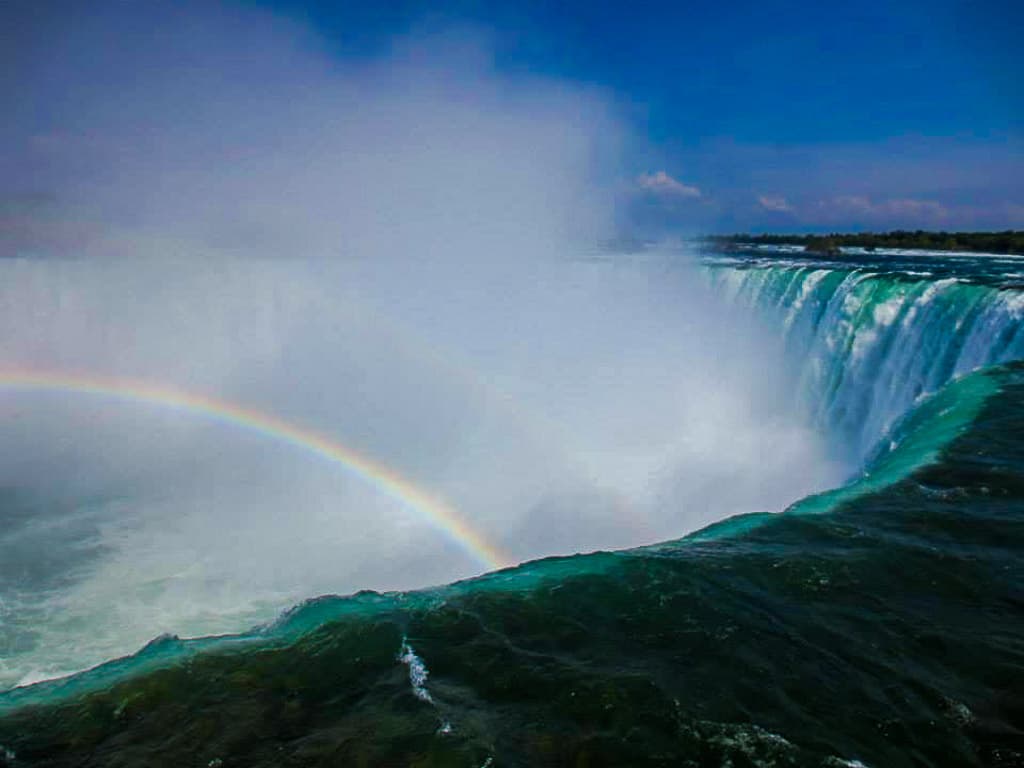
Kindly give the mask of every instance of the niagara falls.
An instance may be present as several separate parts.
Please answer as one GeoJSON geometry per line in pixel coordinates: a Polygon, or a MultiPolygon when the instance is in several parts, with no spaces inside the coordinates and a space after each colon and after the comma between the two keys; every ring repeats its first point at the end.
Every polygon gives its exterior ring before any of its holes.
{"type": "Polygon", "coordinates": [[[860,7],[540,4],[305,2],[12,2],[1,7],[3,121],[0,155],[0,768],[31,766],[848,766],[1024,766],[1024,157],[1013,77],[1024,65],[1009,29],[1023,20],[1019,8],[870,2],[860,7]]]}

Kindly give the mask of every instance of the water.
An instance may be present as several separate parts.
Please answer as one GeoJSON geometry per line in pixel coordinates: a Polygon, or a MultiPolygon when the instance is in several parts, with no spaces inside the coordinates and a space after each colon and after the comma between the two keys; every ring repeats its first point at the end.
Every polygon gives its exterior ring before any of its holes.
{"type": "Polygon", "coordinates": [[[1019,322],[1024,312],[1024,294],[1017,283],[1024,261],[1021,257],[944,257],[934,254],[873,257],[858,254],[835,260],[809,260],[802,256],[777,258],[713,259],[708,269],[709,278],[736,308],[753,308],[771,318],[786,340],[791,365],[800,371],[801,397],[813,404],[815,420],[850,457],[865,457],[885,432],[923,395],[935,392],[950,380],[981,367],[1024,357],[1024,333],[1019,322]]]}
{"type": "Polygon", "coordinates": [[[1024,763],[1024,560],[1024,367],[1024,309],[1012,259],[859,255],[817,262],[796,254],[737,255],[706,259],[699,273],[723,305],[774,331],[793,374],[793,390],[849,477],[844,487],[796,501],[785,514],[767,514],[757,505],[690,536],[629,550],[545,559],[437,589],[316,598],[247,633],[190,640],[162,636],[135,655],[76,676],[0,694],[1,760],[16,765],[184,764],[217,765],[405,764],[438,765],[1018,765],[1024,763]]]}
{"type": "Polygon", "coordinates": [[[131,653],[162,633],[191,637],[244,631],[314,594],[422,588],[538,557],[641,545],[673,538],[738,512],[777,509],[842,477],[792,398],[778,340],[754,317],[733,316],[689,265],[660,256],[648,261],[527,261],[471,266],[443,260],[418,263],[386,258],[373,263],[249,260],[171,265],[161,262],[11,260],[0,263],[0,409],[0,485],[6,492],[0,551],[5,621],[0,626],[0,689],[61,676],[131,653]]]}

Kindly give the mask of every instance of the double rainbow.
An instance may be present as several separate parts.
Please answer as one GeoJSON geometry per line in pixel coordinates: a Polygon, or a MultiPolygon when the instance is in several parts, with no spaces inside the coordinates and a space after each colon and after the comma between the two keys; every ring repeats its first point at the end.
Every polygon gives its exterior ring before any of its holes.
{"type": "Polygon", "coordinates": [[[510,564],[510,559],[472,527],[455,508],[403,477],[392,468],[327,437],[268,413],[212,397],[143,381],[50,371],[21,369],[0,369],[0,389],[66,392],[114,398],[186,411],[281,442],[335,464],[360,478],[379,491],[425,519],[487,569],[492,570],[510,564]]]}

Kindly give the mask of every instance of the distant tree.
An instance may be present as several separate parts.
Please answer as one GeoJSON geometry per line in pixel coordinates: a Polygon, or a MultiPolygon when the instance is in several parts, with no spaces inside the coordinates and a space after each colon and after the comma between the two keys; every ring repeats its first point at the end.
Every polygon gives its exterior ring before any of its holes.
{"type": "Polygon", "coordinates": [[[1015,254],[1024,254],[1024,231],[982,232],[935,232],[898,230],[887,233],[863,233],[849,234],[833,233],[826,235],[740,234],[711,236],[702,239],[713,247],[722,248],[740,248],[753,245],[803,245],[806,251],[821,254],[834,254],[842,247],[857,246],[872,250],[889,248],[998,253],[1015,254]]]}

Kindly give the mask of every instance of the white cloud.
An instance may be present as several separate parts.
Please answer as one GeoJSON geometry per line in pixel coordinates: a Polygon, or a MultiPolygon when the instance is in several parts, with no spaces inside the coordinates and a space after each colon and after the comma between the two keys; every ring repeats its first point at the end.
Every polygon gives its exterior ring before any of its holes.
{"type": "Polygon", "coordinates": [[[789,212],[793,211],[793,206],[789,203],[785,197],[774,195],[762,195],[757,198],[760,206],[766,210],[780,212],[789,212]]]}
{"type": "Polygon", "coordinates": [[[895,225],[922,225],[942,222],[949,217],[950,211],[946,206],[934,200],[907,198],[895,198],[876,201],[867,196],[859,195],[843,195],[824,200],[819,200],[811,206],[811,216],[820,220],[849,220],[852,215],[867,221],[895,225]]]}
{"type": "Polygon", "coordinates": [[[775,194],[757,195],[757,212],[770,215],[785,213],[804,224],[814,226],[827,226],[841,229],[856,226],[880,229],[953,227],[984,221],[986,215],[995,216],[1000,220],[1014,221],[1012,206],[1007,204],[987,210],[969,206],[948,205],[933,199],[910,197],[874,197],[863,194],[839,194],[827,197],[790,201],[786,196],[775,194]]]}
{"type": "Polygon", "coordinates": [[[698,198],[702,196],[701,190],[696,186],[683,183],[661,170],[654,173],[643,173],[637,179],[637,184],[640,189],[662,197],[671,198],[698,198]]]}
{"type": "Polygon", "coordinates": [[[936,201],[911,199],[894,199],[886,201],[882,206],[883,210],[894,215],[906,215],[914,217],[944,218],[949,214],[946,206],[936,201]]]}

